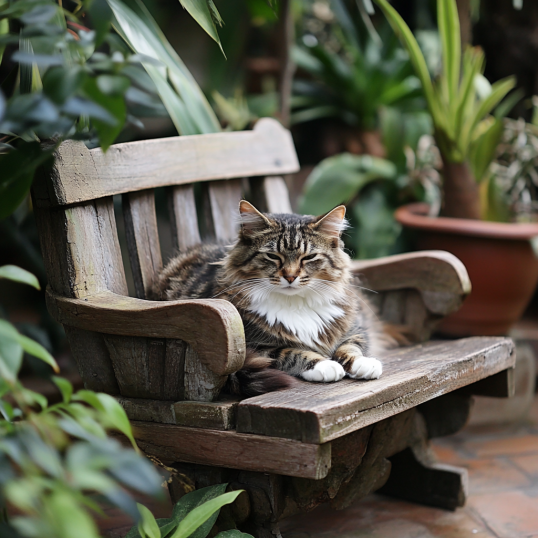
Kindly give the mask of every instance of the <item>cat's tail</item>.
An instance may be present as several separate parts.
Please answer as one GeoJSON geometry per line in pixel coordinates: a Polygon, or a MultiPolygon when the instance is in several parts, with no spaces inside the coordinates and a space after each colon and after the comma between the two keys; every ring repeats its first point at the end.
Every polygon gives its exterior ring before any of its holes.
{"type": "Polygon", "coordinates": [[[281,390],[292,387],[298,384],[298,380],[282,371],[270,367],[272,362],[270,358],[261,356],[252,350],[247,349],[246,359],[242,369],[230,375],[225,387],[226,392],[237,395],[248,397],[257,396],[269,392],[281,390]]]}

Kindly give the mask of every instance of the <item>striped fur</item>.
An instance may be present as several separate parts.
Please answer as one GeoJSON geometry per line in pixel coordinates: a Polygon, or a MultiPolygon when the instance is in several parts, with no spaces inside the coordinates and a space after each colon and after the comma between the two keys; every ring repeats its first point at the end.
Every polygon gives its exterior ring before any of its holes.
{"type": "Polygon", "coordinates": [[[320,217],[302,216],[291,214],[261,214],[249,202],[241,201],[240,208],[242,222],[237,241],[231,246],[212,244],[199,245],[174,258],[161,273],[154,290],[154,298],[165,300],[192,298],[219,298],[233,302],[243,319],[249,356],[260,357],[255,368],[253,358],[244,370],[257,373],[256,381],[249,380],[246,373],[231,377],[231,388],[248,396],[287,386],[285,378],[280,375],[279,382],[269,383],[269,376],[260,376],[261,365],[312,381],[335,381],[346,376],[368,379],[380,376],[382,368],[380,362],[368,356],[379,353],[377,322],[350,271],[350,258],[344,251],[340,235],[346,226],[344,205],[320,217]]]}

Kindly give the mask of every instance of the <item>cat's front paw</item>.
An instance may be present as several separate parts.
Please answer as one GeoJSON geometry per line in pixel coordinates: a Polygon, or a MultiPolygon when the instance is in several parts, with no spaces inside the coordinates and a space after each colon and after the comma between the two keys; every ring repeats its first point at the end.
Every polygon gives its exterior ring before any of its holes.
{"type": "Polygon", "coordinates": [[[377,379],[381,376],[383,368],[381,362],[377,359],[370,357],[361,356],[354,359],[352,364],[347,374],[350,377],[356,379],[364,379],[366,380],[377,379]]]}
{"type": "Polygon", "coordinates": [[[341,380],[345,376],[345,372],[342,366],[336,362],[328,359],[317,362],[313,368],[301,373],[302,378],[308,381],[319,382],[333,382],[341,380]]]}

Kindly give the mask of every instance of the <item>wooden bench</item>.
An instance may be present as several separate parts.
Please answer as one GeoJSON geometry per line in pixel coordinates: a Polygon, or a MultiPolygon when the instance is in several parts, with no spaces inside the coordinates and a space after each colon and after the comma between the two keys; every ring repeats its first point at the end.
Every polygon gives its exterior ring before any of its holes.
{"type": "Polygon", "coordinates": [[[274,120],[264,119],[251,131],[170,138],[114,145],[106,154],[77,142],[62,143],[52,169],[44,171],[35,183],[32,194],[49,283],[47,304],[54,317],[64,325],[70,345],[87,388],[116,395],[132,420],[136,439],[144,453],[177,470],[170,489],[174,500],[183,494],[189,482],[197,487],[223,482],[248,491],[230,508],[221,512],[220,529],[236,526],[259,537],[278,535],[278,519],[327,502],[340,509],[376,490],[451,510],[465,502],[466,470],[436,463],[428,444],[429,438],[454,433],[465,424],[473,394],[507,397],[513,389],[512,371],[515,359],[511,340],[504,338],[471,338],[453,341],[427,341],[437,321],[458,308],[471,287],[464,267],[454,256],[443,252],[422,252],[354,263],[354,269],[377,294],[372,297],[382,318],[408,326],[416,344],[386,354],[382,379],[366,382],[347,379],[333,384],[302,383],[296,388],[238,401],[219,393],[228,375],[242,367],[245,352],[244,331],[238,312],[230,303],[218,299],[159,302],[145,300],[156,272],[163,266],[153,190],[166,187],[173,244],[180,251],[207,237],[233,241],[236,233],[238,200],[244,195],[262,210],[288,213],[291,209],[283,175],[299,170],[290,134],[274,120]],[[124,230],[136,297],[129,296],[117,225],[124,230]],[[116,223],[114,197],[120,194],[124,223],[116,223]]]}

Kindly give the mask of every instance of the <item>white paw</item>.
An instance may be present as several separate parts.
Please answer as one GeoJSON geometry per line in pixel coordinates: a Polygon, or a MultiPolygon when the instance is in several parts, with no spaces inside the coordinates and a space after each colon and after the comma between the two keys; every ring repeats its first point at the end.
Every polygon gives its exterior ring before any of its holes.
{"type": "Polygon", "coordinates": [[[368,380],[373,379],[377,379],[381,376],[383,368],[382,367],[382,363],[377,359],[370,357],[358,357],[354,359],[350,372],[346,373],[349,377],[357,379],[364,379],[368,380]]]}
{"type": "Polygon", "coordinates": [[[327,359],[322,361],[317,362],[313,368],[302,373],[301,375],[306,381],[323,382],[333,382],[341,380],[345,376],[345,372],[342,366],[338,363],[332,360],[327,359]]]}

